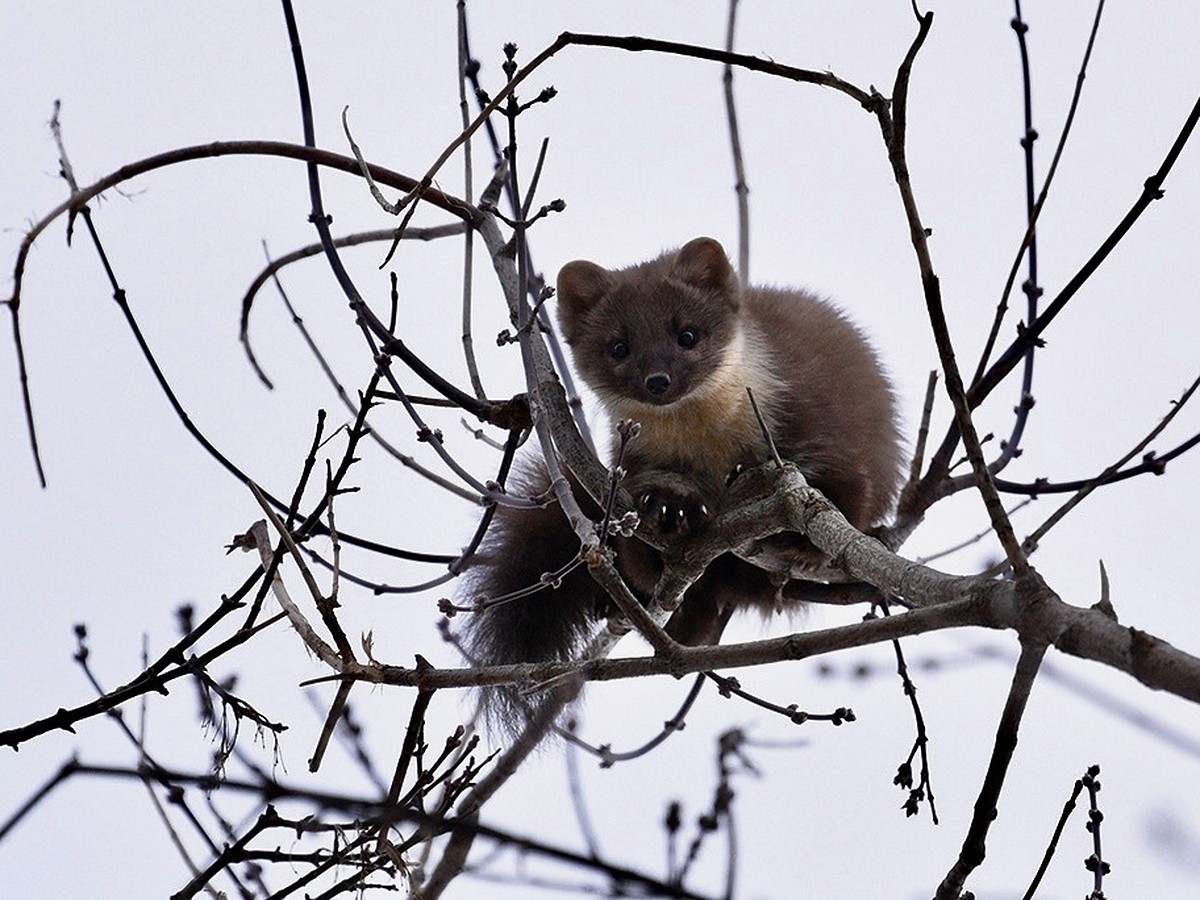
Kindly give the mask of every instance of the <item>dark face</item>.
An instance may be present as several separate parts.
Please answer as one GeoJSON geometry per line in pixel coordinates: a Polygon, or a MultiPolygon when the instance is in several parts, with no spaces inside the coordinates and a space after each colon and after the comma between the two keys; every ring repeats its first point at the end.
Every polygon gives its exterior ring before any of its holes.
{"type": "Polygon", "coordinates": [[[559,320],[581,376],[609,408],[633,402],[666,408],[693,394],[720,365],[737,331],[740,291],[726,255],[718,241],[699,237],[657,259],[621,270],[609,270],[583,260],[568,263],[560,271],[557,284],[559,320]]]}
{"type": "Polygon", "coordinates": [[[583,379],[606,401],[633,400],[655,406],[667,406],[680,400],[717,368],[733,333],[734,311],[722,299],[667,280],[653,286],[618,284],[587,311],[585,322],[576,331],[572,346],[577,366],[583,379]]]}

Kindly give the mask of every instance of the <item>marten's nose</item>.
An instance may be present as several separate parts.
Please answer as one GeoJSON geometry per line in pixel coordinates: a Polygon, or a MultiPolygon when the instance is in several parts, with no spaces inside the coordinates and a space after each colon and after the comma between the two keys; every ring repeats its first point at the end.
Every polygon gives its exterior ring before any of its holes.
{"type": "Polygon", "coordinates": [[[644,383],[646,388],[651,394],[658,395],[665,393],[670,386],[671,382],[670,375],[664,372],[657,372],[646,376],[644,383]]]}

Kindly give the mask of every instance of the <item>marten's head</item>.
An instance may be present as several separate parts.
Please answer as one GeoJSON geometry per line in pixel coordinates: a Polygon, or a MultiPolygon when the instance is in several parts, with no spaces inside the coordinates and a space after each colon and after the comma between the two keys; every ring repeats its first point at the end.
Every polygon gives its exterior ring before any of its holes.
{"type": "Polygon", "coordinates": [[[557,284],[559,321],[580,375],[607,407],[623,407],[631,401],[662,408],[702,391],[710,376],[721,368],[725,355],[739,338],[738,312],[740,297],[737,279],[720,242],[703,236],[655,260],[619,270],[609,270],[587,261],[568,262],[559,273],[557,284]]]}

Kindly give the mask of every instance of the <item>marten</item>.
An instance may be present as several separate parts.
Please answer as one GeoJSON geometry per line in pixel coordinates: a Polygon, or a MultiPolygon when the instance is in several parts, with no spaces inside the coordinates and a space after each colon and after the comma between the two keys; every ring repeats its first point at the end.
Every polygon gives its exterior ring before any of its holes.
{"type": "MultiPolygon", "coordinates": [[[[558,320],[580,376],[612,419],[640,422],[640,432],[624,449],[625,483],[642,517],[663,533],[699,529],[719,511],[738,473],[772,458],[746,388],[751,389],[780,458],[791,462],[861,531],[880,523],[893,504],[901,475],[901,449],[893,391],[876,355],[860,331],[835,307],[805,291],[741,286],[721,243],[703,236],[647,262],[616,270],[581,260],[565,264],[557,278],[558,320]]],[[[467,620],[466,649],[475,665],[570,660],[616,607],[581,565],[560,579],[514,599],[485,606],[467,620]]],[[[501,506],[464,579],[463,594],[472,600],[497,598],[531,587],[575,558],[581,544],[557,504],[528,510],[501,506]]],[[[731,555],[722,555],[689,590],[666,628],[675,639],[691,645],[716,643],[732,610],[753,606],[770,613],[782,606],[778,579],[731,555]]],[[[616,566],[637,597],[647,599],[662,569],[659,554],[636,537],[614,539],[616,566]]],[[[501,688],[484,697],[493,718],[512,729],[538,702],[501,688]]],[[[550,486],[544,462],[537,458],[514,467],[507,489],[515,495],[538,495],[550,486]]],[[[823,561],[823,556],[802,537],[793,535],[798,560],[823,561]]],[[[585,511],[599,519],[599,506],[573,481],[574,492],[585,511]]]]}

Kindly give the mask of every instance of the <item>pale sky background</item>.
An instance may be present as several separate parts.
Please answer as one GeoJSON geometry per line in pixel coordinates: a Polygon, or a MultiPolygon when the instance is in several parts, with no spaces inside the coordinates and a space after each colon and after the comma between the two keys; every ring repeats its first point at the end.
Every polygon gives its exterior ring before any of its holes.
{"type": "MultiPolygon", "coordinates": [[[[30,256],[21,314],[48,489],[39,489],[24,432],[12,342],[0,341],[0,727],[14,726],[93,697],[72,659],[74,623],[87,623],[94,670],[110,689],[139,672],[143,641],[155,655],[175,640],[175,608],[188,601],[203,615],[243,580],[252,562],[222,546],[260,516],[251,497],[184,432],[143,364],[84,235],[68,251],[60,221],[30,256]]],[[[957,854],[986,763],[1017,645],[1011,634],[962,633],[906,641],[928,726],[940,825],[904,817],[892,774],[908,752],[914,727],[886,646],[829,657],[837,678],[820,679],[817,660],[736,673],[749,690],[814,711],[853,706],[856,724],[798,727],[706,692],[682,733],[645,759],[604,772],[583,759],[590,813],[608,859],[661,874],[665,804],[681,798],[689,827],[712,800],[717,734],[735,725],[779,749],[747,749],[760,774],[737,776],[739,898],[928,897],[957,854]],[[861,663],[878,676],[860,683],[848,676],[861,663]]],[[[66,141],[81,183],[161,150],[220,139],[301,140],[295,85],[282,14],[274,3],[7,2],[1,10],[0,255],[9,268],[25,227],[66,197],[46,121],[60,98],[66,141]]],[[[313,241],[304,168],[295,162],[220,158],[147,175],[93,205],[103,241],[149,340],[194,421],[231,459],[278,495],[291,493],[319,406],[345,418],[273,292],[262,294],[252,320],[256,350],[278,388],[261,388],[236,342],[239,298],[262,264],[262,240],[279,253],[313,241]]],[[[564,198],[566,211],[539,224],[531,238],[537,264],[549,276],[573,257],[620,266],[706,233],[734,246],[737,225],[719,67],[682,59],[574,47],[528,81],[525,96],[554,83],[559,98],[522,117],[524,161],[550,136],[541,200],[564,198]]],[[[736,85],[751,195],[753,280],[809,287],[840,302],[868,331],[893,375],[911,439],[934,354],[907,232],[874,119],[839,94],[739,72],[736,85]]],[[[1100,763],[1109,897],[1182,897],[1200,894],[1200,719],[1194,706],[1144,690],[1126,676],[1052,653],[1033,695],[984,866],[967,885],[983,900],[1020,897],[1076,777],[1100,763]],[[1171,741],[1096,705],[1094,691],[1172,732],[1171,741]]],[[[1135,445],[1199,372],[1200,138],[1192,139],[1157,202],[1049,332],[1023,455],[1005,474],[1016,480],[1094,475],[1135,445]]],[[[1023,227],[1020,82],[1010,3],[943,3],[912,75],[909,162],[963,367],[972,370],[1023,227]]],[[[1041,278],[1050,298],[1112,229],[1160,163],[1200,90],[1200,6],[1178,2],[1108,4],[1073,134],[1040,229],[1041,278]]],[[[458,131],[453,3],[303,3],[297,8],[322,147],[345,152],[341,108],[368,158],[418,177],[458,131]]],[[[1104,559],[1120,619],[1200,653],[1194,527],[1200,460],[1195,453],[1150,476],[1099,492],[1049,535],[1033,562],[1067,602],[1093,604],[1104,559]]],[[[80,779],[61,787],[0,845],[2,897],[163,897],[181,888],[188,876],[140,785],[80,779]]],[[[907,3],[743,2],[737,47],[887,92],[916,27],[907,3]]],[[[525,61],[565,30],[637,34],[717,46],[724,41],[726,4],[489,2],[471,5],[472,43],[489,87],[499,87],[502,42],[515,40],[525,61]]],[[[453,553],[470,534],[474,513],[370,452],[353,477],[366,490],[339,503],[340,527],[406,548],[453,553]]],[[[320,721],[295,685],[323,671],[282,628],[216,664],[264,714],[293,724],[281,742],[287,780],[302,781],[320,721]]],[[[400,249],[403,337],[460,384],[467,384],[458,341],[461,250],[453,241],[400,249]]],[[[1094,11],[1088,2],[1026,2],[1042,174],[1063,120],[1094,11]]],[[[444,666],[456,660],[434,631],[441,591],[381,599],[345,587],[343,620],[352,636],[371,630],[378,659],[408,665],[417,651],[444,666]]],[[[0,819],[5,819],[68,758],[132,766],[135,753],[109,721],[94,718],[0,758],[0,819]]],[[[560,748],[548,748],[486,808],[485,822],[580,849],[560,748]]],[[[352,392],[362,386],[370,364],[339,291],[319,258],[285,272],[286,287],[352,392]]],[[[583,713],[589,738],[625,749],[653,735],[687,687],[662,680],[594,686],[583,713]]],[[[195,719],[193,689],[182,684],[146,708],[147,745],[162,764],[202,770],[211,748],[195,719]]],[[[497,352],[491,337],[504,325],[500,294],[479,260],[476,336],[491,397],[521,390],[514,348],[497,352]]],[[[360,687],[353,698],[381,771],[394,763],[412,694],[360,687]]],[[[983,528],[982,506],[973,491],[937,507],[903,553],[931,553],[983,528]]],[[[1039,898],[1080,897],[1091,889],[1083,811],[1076,811],[1039,898]]],[[[326,172],[326,201],[338,234],[389,225],[359,181],[326,172]]],[[[394,584],[432,577],[436,571],[346,552],[348,570],[394,584]]],[[[362,293],[385,309],[387,277],[375,248],[347,251],[362,293]]],[[[487,478],[494,459],[449,415],[436,419],[452,451],[487,478]]],[[[342,751],[332,750],[314,786],[367,792],[371,788],[342,751]]],[[[449,691],[434,698],[428,734],[436,746],[470,706],[449,691]]],[[[1008,434],[1017,385],[1001,387],[979,414],[980,430],[1008,434]]],[[[431,464],[398,408],[375,418],[379,431],[431,464]]],[[[460,879],[450,898],[557,896],[460,879]]],[[[989,540],[936,564],[945,571],[972,572],[996,551],[989,540]]],[[[1188,408],[1154,446],[1165,451],[1200,429],[1200,411],[1188,408]]],[[[1017,515],[1018,533],[1031,532],[1060,502],[1048,496],[1017,515]]],[[[717,893],[722,872],[714,844],[693,887],[717,893]]],[[[854,621],[862,611],[812,611],[797,629],[854,621]]],[[[438,176],[444,190],[462,192],[458,160],[438,176]]],[[[786,631],[744,620],[732,639],[786,631]]],[[[933,429],[940,438],[950,407],[940,396],[933,429]]],[[[491,163],[477,142],[477,189],[491,163]]],[[[428,209],[418,225],[447,221],[428,209]]]]}

